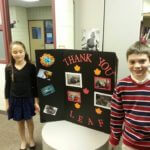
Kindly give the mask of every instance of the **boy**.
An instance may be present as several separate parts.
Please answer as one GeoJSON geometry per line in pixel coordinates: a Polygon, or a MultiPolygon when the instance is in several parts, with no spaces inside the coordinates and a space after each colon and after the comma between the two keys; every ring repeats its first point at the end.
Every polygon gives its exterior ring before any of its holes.
{"type": "Polygon", "coordinates": [[[121,134],[123,139],[122,150],[150,150],[150,77],[148,72],[148,68],[150,64],[150,49],[147,45],[140,42],[137,42],[131,46],[127,51],[126,55],[127,59],[128,67],[131,73],[131,75],[121,80],[120,80],[115,89],[112,97],[111,110],[111,119],[110,124],[111,132],[109,141],[110,147],[111,150],[113,150],[114,149],[116,145],[118,145],[121,136],[121,134]]]}

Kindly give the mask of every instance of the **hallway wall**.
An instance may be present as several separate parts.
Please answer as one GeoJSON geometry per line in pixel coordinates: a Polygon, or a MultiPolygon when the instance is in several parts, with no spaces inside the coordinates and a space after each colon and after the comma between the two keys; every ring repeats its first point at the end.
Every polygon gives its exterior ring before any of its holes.
{"type": "Polygon", "coordinates": [[[2,64],[0,64],[0,80],[1,78],[0,85],[0,110],[4,110],[5,108],[5,106],[4,101],[5,103],[4,98],[4,89],[5,79],[5,75],[4,77],[5,71],[4,72],[5,68],[6,65],[2,64]]]}
{"type": "Polygon", "coordinates": [[[10,10],[10,19],[11,21],[15,20],[16,21],[16,25],[15,23],[14,28],[11,28],[12,40],[14,41],[18,40],[23,42],[25,44],[27,52],[28,52],[29,55],[30,53],[29,38],[28,23],[27,15],[27,11],[26,8],[20,7],[16,7],[12,6],[14,7],[10,7],[9,12],[10,10]]]}

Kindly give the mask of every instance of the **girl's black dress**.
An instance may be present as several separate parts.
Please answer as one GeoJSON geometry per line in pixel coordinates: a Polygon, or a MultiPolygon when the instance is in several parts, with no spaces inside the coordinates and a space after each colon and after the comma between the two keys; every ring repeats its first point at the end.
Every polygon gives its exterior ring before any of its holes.
{"type": "Polygon", "coordinates": [[[31,117],[35,115],[34,101],[34,97],[37,97],[37,93],[36,74],[36,68],[33,64],[29,63],[26,63],[26,64],[22,69],[18,70],[17,68],[13,67],[14,76],[12,78],[12,68],[10,65],[6,66],[5,71],[5,80],[6,78],[5,87],[5,98],[8,99],[9,103],[8,115],[8,119],[12,119],[18,121],[23,120],[27,120],[33,118],[31,117]]]}

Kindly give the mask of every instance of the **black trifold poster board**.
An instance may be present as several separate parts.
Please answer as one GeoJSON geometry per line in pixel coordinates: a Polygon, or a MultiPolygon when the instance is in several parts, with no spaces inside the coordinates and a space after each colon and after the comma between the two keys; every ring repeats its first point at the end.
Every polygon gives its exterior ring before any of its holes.
{"type": "Polygon", "coordinates": [[[58,49],[56,50],[36,50],[37,81],[40,104],[41,110],[40,114],[40,118],[41,122],[45,122],[61,120],[65,120],[107,133],[111,132],[109,128],[110,119],[110,103],[112,94],[116,83],[117,67],[117,58],[115,53],[111,52],[84,51],[82,50],[66,50],[58,49]]]}

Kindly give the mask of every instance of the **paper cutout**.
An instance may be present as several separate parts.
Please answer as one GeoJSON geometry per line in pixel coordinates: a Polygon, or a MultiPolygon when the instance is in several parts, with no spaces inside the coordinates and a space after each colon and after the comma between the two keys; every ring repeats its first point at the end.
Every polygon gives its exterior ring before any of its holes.
{"type": "Polygon", "coordinates": [[[48,67],[52,65],[53,63],[54,65],[55,59],[52,55],[44,53],[40,58],[40,62],[44,67],[48,67]]]}
{"type": "Polygon", "coordinates": [[[79,109],[81,107],[79,103],[75,103],[74,107],[75,105],[75,108],[79,109]]]}
{"type": "Polygon", "coordinates": [[[104,122],[101,118],[99,121],[98,119],[100,127],[103,127],[104,126],[104,122]]]}
{"type": "Polygon", "coordinates": [[[100,71],[97,67],[94,71],[95,75],[97,75],[97,76],[101,74],[101,69],[100,71]]]}
{"type": "Polygon", "coordinates": [[[83,90],[84,95],[85,94],[89,94],[89,89],[85,88],[83,90]]]}
{"type": "Polygon", "coordinates": [[[99,108],[95,108],[95,112],[99,115],[102,114],[102,110],[99,108]]]}
{"type": "Polygon", "coordinates": [[[80,66],[76,65],[74,68],[76,72],[77,70],[77,72],[80,71],[80,66]]]}

